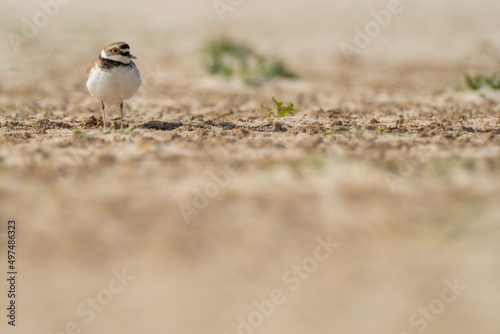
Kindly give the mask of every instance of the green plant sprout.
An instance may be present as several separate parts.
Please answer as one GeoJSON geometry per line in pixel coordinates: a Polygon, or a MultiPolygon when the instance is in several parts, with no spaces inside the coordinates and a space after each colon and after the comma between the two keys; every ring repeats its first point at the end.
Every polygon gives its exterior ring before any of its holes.
{"type": "Polygon", "coordinates": [[[500,79],[497,74],[493,74],[489,76],[481,75],[472,76],[470,75],[465,75],[465,81],[468,88],[472,90],[476,91],[482,88],[483,87],[488,87],[494,90],[500,90],[500,79]]]}
{"type": "Polygon", "coordinates": [[[132,133],[135,129],[135,127],[130,127],[121,129],[117,129],[115,122],[112,122],[111,126],[109,128],[105,129],[106,128],[101,128],[101,130],[103,134],[108,134],[113,132],[118,133],[124,134],[128,134],[132,133]]]}
{"type": "Polygon", "coordinates": [[[294,114],[295,108],[294,104],[292,102],[288,107],[284,106],[284,102],[279,102],[273,97],[272,96],[272,101],[274,104],[273,108],[270,111],[265,107],[263,105],[260,101],[258,101],[259,105],[263,108],[269,111],[269,112],[268,117],[268,118],[275,114],[279,117],[284,117],[288,114],[294,114]]]}
{"type": "Polygon", "coordinates": [[[208,73],[228,78],[237,76],[245,83],[250,85],[255,84],[261,81],[278,77],[294,79],[298,76],[289,70],[284,62],[280,60],[274,60],[258,54],[253,50],[245,45],[236,42],[227,38],[220,38],[207,42],[201,51],[203,58],[203,65],[208,73]]]}

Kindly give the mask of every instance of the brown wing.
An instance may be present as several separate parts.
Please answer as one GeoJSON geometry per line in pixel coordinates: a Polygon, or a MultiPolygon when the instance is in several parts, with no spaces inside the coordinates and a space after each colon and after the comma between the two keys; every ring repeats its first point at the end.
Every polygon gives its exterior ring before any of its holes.
{"type": "Polygon", "coordinates": [[[97,58],[93,60],[89,65],[87,69],[86,77],[86,81],[88,81],[89,76],[91,69],[95,67],[95,66],[98,62],[99,58],[97,58]]]}

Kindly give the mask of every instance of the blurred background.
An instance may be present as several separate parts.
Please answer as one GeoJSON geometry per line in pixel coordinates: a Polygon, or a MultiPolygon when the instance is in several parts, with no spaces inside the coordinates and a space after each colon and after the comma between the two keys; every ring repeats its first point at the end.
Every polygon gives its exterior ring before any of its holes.
{"type": "MultiPolygon", "coordinates": [[[[1,260],[6,263],[6,220],[18,220],[19,292],[18,326],[12,328],[2,319],[2,333],[245,333],[468,333],[498,333],[500,302],[499,284],[500,156],[498,141],[498,97],[494,91],[461,91],[465,74],[496,73],[500,62],[500,2],[455,0],[423,1],[400,0],[399,12],[352,57],[346,57],[340,45],[356,46],[357,36],[391,1],[209,0],[120,2],[116,1],[2,1],[0,5],[0,222],[1,260]],[[87,65],[109,42],[128,41],[144,81],[139,93],[127,103],[126,119],[136,126],[149,121],[185,124],[174,131],[135,130],[134,134],[104,133],[93,127],[91,116],[100,117],[100,104],[87,93],[84,82],[87,65]],[[271,58],[283,60],[299,79],[277,79],[255,86],[211,76],[203,67],[201,50],[211,39],[227,37],[271,58]],[[398,124],[400,117],[422,127],[454,121],[448,132],[406,137],[357,134],[357,126],[398,124]],[[297,105],[297,113],[279,122],[268,119],[255,100],[269,102],[272,96],[297,105]],[[352,132],[344,136],[324,136],[330,130],[352,132]],[[454,131],[466,133],[456,140],[444,137],[454,131]],[[328,252],[328,240],[336,246],[328,252]],[[280,125],[291,129],[281,134],[280,125]]],[[[6,281],[2,278],[2,305],[6,306],[6,281]]]]}
{"type": "Polygon", "coordinates": [[[51,72],[76,74],[66,80],[76,80],[77,69],[84,73],[85,64],[98,54],[104,46],[115,40],[127,40],[139,58],[139,63],[151,73],[158,69],[169,74],[163,78],[157,73],[158,79],[175,82],[188,80],[199,81],[200,73],[198,54],[204,42],[215,37],[226,36],[248,44],[260,52],[286,60],[292,68],[300,69],[302,79],[324,79],[329,82],[339,80],[334,75],[343,71],[347,63],[354,67],[377,71],[377,67],[385,69],[406,65],[408,70],[447,71],[459,67],[467,70],[472,66],[490,67],[497,66],[499,61],[498,50],[499,38],[496,32],[498,2],[447,1],[425,2],[399,1],[398,14],[392,15],[389,22],[351,62],[347,62],[340,47],[343,42],[353,45],[358,28],[364,31],[367,23],[374,20],[373,13],[388,9],[389,1],[342,1],[336,2],[318,1],[313,4],[305,1],[235,1],[233,5],[220,1],[161,1],[122,5],[112,2],[70,1],[66,3],[27,1],[21,3],[7,0],[2,2],[2,65],[3,81],[9,80],[8,90],[16,83],[25,88],[24,74],[29,75],[34,86],[39,86],[37,74],[50,67],[51,72]],[[19,48],[14,47],[7,34],[12,32],[23,39],[23,30],[34,36],[21,41],[19,48]],[[35,33],[31,34],[30,24],[38,23],[40,27],[34,26],[35,33]],[[162,64],[170,64],[167,69],[160,68],[162,64]]]}

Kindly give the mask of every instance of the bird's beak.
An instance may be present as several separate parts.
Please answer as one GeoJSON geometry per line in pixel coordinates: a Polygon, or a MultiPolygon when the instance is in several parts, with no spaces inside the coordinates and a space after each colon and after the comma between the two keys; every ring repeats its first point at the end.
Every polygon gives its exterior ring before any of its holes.
{"type": "Polygon", "coordinates": [[[124,53],[124,52],[119,53],[123,56],[133,59],[137,59],[138,58],[128,52],[124,53]]]}

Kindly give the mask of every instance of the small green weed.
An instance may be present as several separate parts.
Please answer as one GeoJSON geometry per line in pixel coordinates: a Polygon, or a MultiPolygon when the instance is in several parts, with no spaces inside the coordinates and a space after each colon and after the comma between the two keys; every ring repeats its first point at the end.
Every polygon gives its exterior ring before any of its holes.
{"type": "Polygon", "coordinates": [[[89,135],[89,132],[85,130],[78,130],[74,131],[74,134],[78,136],[85,136],[89,135]]]}
{"type": "Polygon", "coordinates": [[[226,38],[220,38],[208,42],[202,49],[203,65],[208,73],[228,78],[237,76],[244,82],[250,85],[255,84],[261,81],[279,77],[286,78],[296,78],[296,74],[290,71],[282,60],[274,60],[258,54],[253,50],[245,45],[226,38]]]}
{"type": "Polygon", "coordinates": [[[469,75],[465,75],[466,88],[476,91],[484,87],[490,88],[494,90],[500,90],[500,77],[496,74],[489,75],[491,76],[479,75],[473,76],[469,75]]]}
{"type": "Polygon", "coordinates": [[[108,134],[113,132],[118,133],[124,134],[128,134],[132,133],[135,129],[135,127],[130,127],[122,129],[117,129],[115,122],[112,122],[112,123],[109,128],[103,129],[105,128],[101,128],[102,133],[104,134],[108,134]]]}
{"type": "Polygon", "coordinates": [[[347,132],[350,134],[360,134],[364,133],[363,129],[359,128],[352,128],[347,132]]]}
{"type": "Polygon", "coordinates": [[[15,106],[17,105],[11,104],[8,105],[1,109],[2,113],[10,113],[16,111],[17,107],[15,106]]]}
{"type": "Polygon", "coordinates": [[[109,128],[101,128],[101,132],[104,134],[108,134],[115,131],[115,122],[112,122],[109,128]]]}
{"type": "Polygon", "coordinates": [[[329,130],[325,132],[325,135],[343,135],[346,133],[344,132],[332,130],[329,130]]]}
{"type": "Polygon", "coordinates": [[[292,102],[288,107],[284,106],[284,102],[279,102],[273,97],[272,96],[272,101],[274,104],[273,109],[269,110],[265,107],[264,107],[262,103],[258,101],[258,102],[260,106],[268,111],[268,118],[272,116],[274,113],[278,117],[286,117],[287,114],[294,114],[295,108],[294,104],[292,102]]]}
{"type": "Polygon", "coordinates": [[[130,127],[118,130],[117,132],[121,133],[122,134],[128,134],[132,133],[135,129],[135,127],[131,126],[133,127],[130,127]]]}

